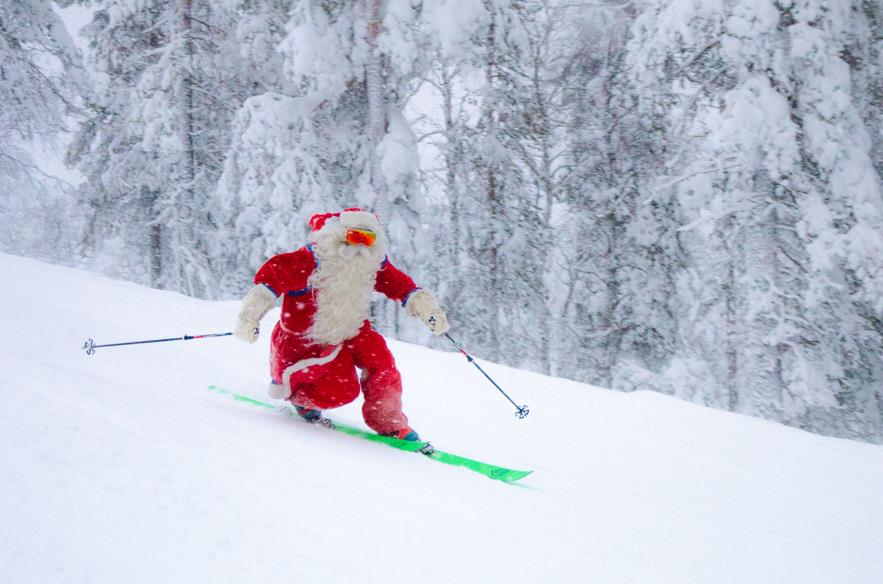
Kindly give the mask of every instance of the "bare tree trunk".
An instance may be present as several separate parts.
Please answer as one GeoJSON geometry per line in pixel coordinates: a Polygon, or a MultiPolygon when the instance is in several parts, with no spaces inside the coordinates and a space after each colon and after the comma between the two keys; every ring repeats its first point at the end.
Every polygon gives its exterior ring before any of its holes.
{"type": "Polygon", "coordinates": [[[162,288],[162,273],[163,269],[162,256],[162,226],[157,223],[152,226],[150,231],[151,239],[151,249],[150,258],[151,262],[150,269],[151,273],[150,278],[151,287],[156,288],[162,288]]]}
{"type": "Polygon", "coordinates": [[[489,289],[490,335],[490,342],[495,358],[500,355],[500,334],[501,282],[499,276],[500,269],[498,248],[500,240],[498,235],[499,219],[499,196],[495,169],[490,168],[488,173],[486,189],[486,194],[491,213],[489,261],[488,269],[490,273],[489,289]]]}
{"type": "Polygon", "coordinates": [[[180,274],[183,290],[187,295],[195,296],[200,292],[199,287],[194,280],[193,266],[187,266],[194,263],[187,260],[195,251],[194,220],[196,164],[195,130],[193,89],[194,45],[192,35],[192,0],[182,0],[181,21],[185,55],[183,76],[182,77],[183,101],[181,110],[185,149],[185,178],[184,195],[180,200],[180,208],[178,213],[180,220],[177,228],[180,234],[177,253],[183,256],[177,267],[180,274]]]}
{"type": "Polygon", "coordinates": [[[452,268],[455,273],[459,273],[460,268],[461,240],[461,227],[460,190],[457,181],[457,168],[461,161],[462,151],[459,140],[454,137],[457,131],[455,125],[453,107],[453,73],[443,64],[440,75],[440,88],[443,99],[443,107],[445,134],[449,146],[444,151],[446,170],[446,187],[448,199],[450,203],[450,217],[452,233],[449,243],[449,250],[452,268]]]}
{"type": "MultiPolygon", "coordinates": [[[[736,278],[735,265],[736,258],[731,253],[726,260],[727,273],[724,287],[725,301],[725,316],[727,327],[725,338],[726,349],[725,347],[727,380],[723,380],[727,387],[729,411],[735,412],[739,406],[739,392],[737,382],[739,374],[738,344],[740,336],[737,330],[738,323],[737,318],[736,278]]],[[[731,213],[726,223],[726,232],[732,232],[735,218],[731,213]]]]}
{"type": "Polygon", "coordinates": [[[383,57],[378,48],[378,40],[381,30],[382,13],[381,6],[382,0],[365,0],[368,18],[366,39],[370,52],[365,74],[367,101],[367,123],[369,146],[370,151],[369,160],[370,183],[375,195],[374,211],[382,216],[387,216],[387,210],[389,202],[384,179],[381,171],[379,154],[377,149],[385,134],[386,128],[386,106],[384,97],[383,78],[383,57]]]}
{"type": "Polygon", "coordinates": [[[762,170],[758,170],[748,183],[750,189],[752,206],[745,231],[744,268],[751,298],[741,310],[746,336],[740,347],[744,360],[740,365],[740,376],[739,383],[742,394],[739,406],[741,411],[760,415],[768,419],[782,419],[784,383],[782,375],[782,349],[779,342],[783,313],[780,298],[782,280],[777,258],[778,250],[776,228],[777,215],[771,208],[774,186],[768,174],[762,170]]]}
{"type": "MultiPolygon", "coordinates": [[[[503,216],[497,177],[498,170],[496,160],[491,160],[488,165],[487,171],[486,196],[490,220],[489,232],[490,238],[489,260],[490,282],[489,280],[490,342],[494,357],[497,358],[501,353],[500,334],[501,287],[499,255],[498,248],[502,240],[499,231],[503,216]]],[[[496,44],[496,26],[495,17],[492,11],[487,37],[488,51],[488,60],[487,79],[490,89],[489,94],[493,97],[498,71],[496,44]]],[[[499,128],[498,112],[492,98],[484,103],[490,103],[485,113],[490,132],[497,132],[499,128]]]]}
{"type": "Polygon", "coordinates": [[[620,282],[618,253],[621,243],[621,233],[624,229],[617,217],[615,212],[611,210],[605,219],[609,229],[608,238],[608,246],[609,262],[605,284],[606,289],[604,309],[601,318],[601,329],[604,333],[602,345],[603,349],[603,356],[599,366],[599,374],[602,386],[609,388],[613,386],[614,377],[613,373],[618,361],[621,341],[623,334],[622,325],[619,321],[616,314],[622,299],[622,294],[620,282]]]}
{"type": "MultiPolygon", "coordinates": [[[[142,186],[141,193],[143,208],[149,216],[150,220],[147,236],[147,245],[149,256],[149,279],[151,288],[166,288],[164,257],[164,240],[167,235],[163,230],[163,226],[157,219],[160,215],[160,193],[146,186],[142,186]]],[[[148,36],[148,45],[152,54],[161,47],[161,38],[155,27],[148,36]]]]}
{"type": "MultiPolygon", "coordinates": [[[[153,223],[150,224],[148,234],[149,268],[150,286],[153,288],[163,288],[163,232],[162,225],[154,219],[153,223]]],[[[156,208],[158,196],[156,192],[150,191],[146,186],[141,189],[146,200],[145,206],[155,218],[156,214],[155,209],[156,208]]]]}
{"type": "Polygon", "coordinates": [[[188,204],[192,204],[196,164],[196,158],[194,140],[195,130],[193,88],[194,82],[192,78],[194,55],[194,45],[192,35],[192,0],[182,0],[182,25],[186,60],[185,61],[186,68],[183,78],[183,116],[185,132],[186,155],[187,159],[186,174],[188,181],[188,192],[189,196],[188,204]]]}

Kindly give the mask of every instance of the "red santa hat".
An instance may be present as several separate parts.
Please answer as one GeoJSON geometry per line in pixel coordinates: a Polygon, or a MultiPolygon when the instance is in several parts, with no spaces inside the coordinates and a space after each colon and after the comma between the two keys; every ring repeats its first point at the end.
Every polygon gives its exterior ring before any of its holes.
{"type": "Polygon", "coordinates": [[[357,228],[377,231],[379,225],[377,216],[360,208],[348,208],[338,213],[326,213],[314,214],[309,220],[309,224],[313,232],[323,229],[328,219],[335,217],[339,219],[339,223],[346,228],[357,228]]]}

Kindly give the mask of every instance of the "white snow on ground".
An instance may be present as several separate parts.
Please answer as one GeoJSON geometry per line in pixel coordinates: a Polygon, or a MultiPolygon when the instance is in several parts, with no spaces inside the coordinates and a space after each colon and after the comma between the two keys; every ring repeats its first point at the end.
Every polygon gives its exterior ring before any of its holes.
{"type": "MultiPolygon", "coordinates": [[[[459,355],[391,342],[406,383],[406,409],[414,426],[439,448],[536,473],[513,485],[300,422],[205,390],[212,383],[265,400],[267,334],[253,347],[231,338],[100,349],[90,358],[79,348],[88,336],[100,343],[230,330],[238,308],[235,302],[206,302],[7,255],[0,255],[0,564],[2,583],[424,583],[428,582],[759,583],[869,583],[883,582],[883,447],[817,436],[771,423],[687,404],[649,391],[625,394],[488,364],[486,368],[516,400],[531,405],[530,418],[517,421],[509,404],[459,355]]],[[[357,403],[332,413],[342,421],[361,424],[357,403]]]]}

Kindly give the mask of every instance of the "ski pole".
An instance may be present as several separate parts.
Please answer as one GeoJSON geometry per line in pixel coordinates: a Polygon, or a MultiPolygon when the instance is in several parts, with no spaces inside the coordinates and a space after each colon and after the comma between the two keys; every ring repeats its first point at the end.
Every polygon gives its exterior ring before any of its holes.
{"type": "Polygon", "coordinates": [[[520,419],[527,417],[529,413],[529,409],[527,405],[518,406],[512,399],[480,366],[470,354],[466,352],[464,348],[453,338],[447,332],[445,335],[457,349],[462,354],[466,357],[468,361],[474,365],[496,388],[501,393],[517,408],[516,416],[520,419]]]}
{"type": "Polygon", "coordinates": [[[84,344],[82,348],[86,351],[87,355],[94,355],[96,348],[113,347],[131,345],[154,343],[177,341],[184,341],[217,337],[231,336],[233,332],[226,332],[222,333],[214,333],[199,335],[185,335],[181,337],[124,342],[98,345],[96,345],[93,339],[89,338],[84,344]]]}

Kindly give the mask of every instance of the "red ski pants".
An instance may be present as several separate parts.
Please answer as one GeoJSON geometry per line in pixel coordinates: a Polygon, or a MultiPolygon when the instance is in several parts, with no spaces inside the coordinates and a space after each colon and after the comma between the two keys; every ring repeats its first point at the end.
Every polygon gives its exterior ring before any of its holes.
{"type": "Polygon", "coordinates": [[[395,432],[407,426],[409,421],[402,411],[402,381],[393,357],[383,337],[371,328],[366,320],[357,335],[337,346],[313,345],[302,336],[286,332],[277,322],[271,339],[270,366],[273,383],[288,384],[291,390],[289,401],[300,406],[319,409],[330,409],[350,403],[359,396],[360,388],[364,396],[362,412],[366,424],[375,431],[382,434],[395,432]],[[361,378],[357,377],[356,367],[361,371],[361,378]]]}

